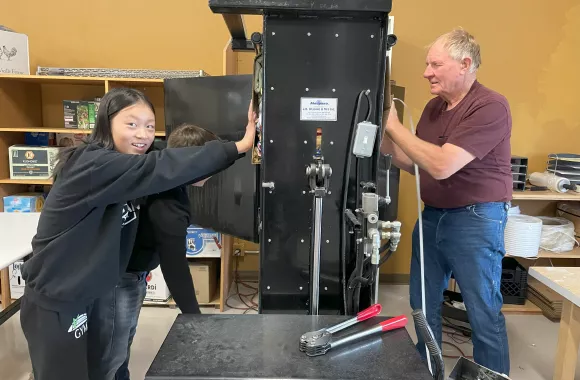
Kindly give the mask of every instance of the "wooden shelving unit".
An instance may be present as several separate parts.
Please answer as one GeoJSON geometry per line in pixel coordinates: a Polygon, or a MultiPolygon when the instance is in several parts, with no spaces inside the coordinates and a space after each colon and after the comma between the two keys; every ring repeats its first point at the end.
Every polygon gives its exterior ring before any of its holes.
{"type": "MultiPolygon", "coordinates": [[[[23,75],[0,75],[0,212],[4,212],[2,197],[27,191],[30,185],[52,186],[52,179],[34,179],[16,180],[10,179],[8,147],[17,144],[24,144],[25,132],[74,133],[90,134],[92,130],[64,128],[63,100],[84,100],[102,96],[112,88],[121,87],[137,88],[148,96],[155,108],[158,131],[154,134],[159,137],[165,136],[164,91],[163,79],[105,78],[23,75]]],[[[233,277],[233,239],[228,236],[223,236],[220,275],[220,285],[215,298],[210,304],[218,307],[223,311],[233,277]]]]}
{"type": "MultiPolygon", "coordinates": [[[[540,250],[537,257],[528,259],[527,260],[550,259],[580,259],[580,247],[577,247],[570,251],[559,253],[540,250]]],[[[508,254],[505,256],[513,257],[508,254]]]]}
{"type": "MultiPolygon", "coordinates": [[[[529,191],[514,191],[512,204],[519,206],[522,214],[537,216],[556,216],[557,203],[562,201],[569,202],[580,202],[580,193],[573,192],[559,193],[551,191],[529,191]]],[[[517,259],[526,269],[532,266],[556,266],[561,265],[572,266],[576,266],[580,265],[580,247],[577,247],[568,252],[557,253],[541,250],[538,253],[537,257],[528,259],[518,257],[517,259]]],[[[542,314],[541,309],[528,299],[525,305],[504,305],[503,311],[506,313],[519,314],[542,314]]],[[[510,256],[508,251],[506,256],[510,256]]]]}
{"type": "Polygon", "coordinates": [[[513,196],[514,201],[528,200],[543,201],[580,201],[580,193],[574,192],[569,191],[565,193],[559,193],[551,191],[514,191],[513,196]]]}

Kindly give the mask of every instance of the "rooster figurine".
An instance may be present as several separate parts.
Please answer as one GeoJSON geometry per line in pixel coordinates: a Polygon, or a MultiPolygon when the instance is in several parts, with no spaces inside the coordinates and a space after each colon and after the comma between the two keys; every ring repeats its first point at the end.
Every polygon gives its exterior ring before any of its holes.
{"type": "MultiPolygon", "coordinates": [[[[10,61],[12,57],[13,57],[17,54],[17,50],[14,46],[11,50],[9,50],[3,44],[2,48],[2,52],[5,56],[6,55],[8,61],[10,61]]],[[[1,53],[0,56],[1,58],[1,53]]]]}

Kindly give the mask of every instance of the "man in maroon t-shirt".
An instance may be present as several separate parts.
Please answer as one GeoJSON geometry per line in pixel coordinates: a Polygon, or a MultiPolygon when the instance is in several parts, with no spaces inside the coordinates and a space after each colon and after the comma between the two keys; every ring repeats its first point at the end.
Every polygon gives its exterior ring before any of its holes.
{"type": "MultiPolygon", "coordinates": [[[[384,125],[385,133],[381,147],[383,153],[392,154],[394,163],[402,169],[415,175],[415,163],[419,170],[421,185],[421,197],[425,205],[422,215],[423,229],[426,303],[424,307],[430,327],[441,346],[441,308],[443,294],[452,273],[460,287],[473,333],[474,358],[477,363],[500,373],[509,374],[509,349],[504,317],[501,311],[503,300],[500,290],[504,244],[504,231],[512,193],[511,156],[511,117],[509,105],[505,97],[485,87],[476,80],[476,72],[481,62],[479,45],[471,35],[463,30],[455,30],[439,37],[431,46],[427,55],[424,77],[429,81],[431,93],[437,96],[429,101],[422,114],[415,135],[399,122],[394,105],[384,125]]],[[[410,300],[413,309],[422,309],[420,267],[419,234],[417,224],[413,233],[413,250],[411,267],[410,300]]],[[[420,340],[417,347],[424,355],[424,343],[420,340]]]]}

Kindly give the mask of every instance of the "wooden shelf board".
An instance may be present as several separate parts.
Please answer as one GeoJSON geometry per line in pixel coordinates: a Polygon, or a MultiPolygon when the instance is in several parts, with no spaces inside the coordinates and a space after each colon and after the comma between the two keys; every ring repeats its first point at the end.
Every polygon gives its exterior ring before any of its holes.
{"type": "MultiPolygon", "coordinates": [[[[540,250],[537,257],[531,258],[528,259],[533,260],[543,258],[558,259],[556,258],[565,259],[580,259],[580,247],[577,247],[572,250],[567,252],[558,253],[540,250]]],[[[518,257],[516,256],[512,256],[506,253],[506,257],[518,257]]],[[[525,257],[521,259],[526,259],[525,257]]]]}
{"type": "Polygon", "coordinates": [[[52,185],[53,182],[52,179],[32,179],[34,178],[28,179],[15,179],[3,178],[5,179],[0,179],[0,184],[12,184],[33,185],[52,185]]]}
{"type": "Polygon", "coordinates": [[[537,306],[529,300],[526,301],[525,305],[504,304],[502,308],[502,313],[507,314],[532,314],[537,315],[535,314],[542,315],[542,310],[537,306]]]}
{"type": "Polygon", "coordinates": [[[108,78],[86,77],[55,76],[33,75],[16,75],[0,74],[0,80],[25,81],[25,82],[41,84],[65,84],[88,85],[100,85],[104,86],[106,81],[132,86],[139,85],[144,85],[150,87],[162,87],[164,80],[160,79],[132,78],[108,78]]]}
{"type": "Polygon", "coordinates": [[[532,200],[555,201],[580,201],[580,193],[574,192],[569,191],[565,193],[559,193],[551,191],[514,191],[512,196],[513,200],[532,200]]]}
{"type": "Polygon", "coordinates": [[[155,134],[155,136],[159,137],[161,136],[165,136],[166,134],[166,132],[164,131],[156,131],[155,134]]]}
{"type": "Polygon", "coordinates": [[[156,87],[163,87],[164,83],[164,79],[155,79],[125,78],[104,78],[115,85],[116,84],[120,84],[126,86],[135,86],[156,87]]]}
{"type": "Polygon", "coordinates": [[[36,127],[16,127],[14,128],[0,128],[0,132],[38,132],[61,133],[85,134],[89,134],[94,130],[90,129],[84,129],[62,128],[36,127]]]}
{"type": "Polygon", "coordinates": [[[14,75],[2,74],[0,76],[0,80],[22,81],[30,83],[43,84],[65,84],[88,85],[100,85],[104,86],[105,82],[104,78],[73,77],[63,76],[52,76],[30,75],[14,75]]]}

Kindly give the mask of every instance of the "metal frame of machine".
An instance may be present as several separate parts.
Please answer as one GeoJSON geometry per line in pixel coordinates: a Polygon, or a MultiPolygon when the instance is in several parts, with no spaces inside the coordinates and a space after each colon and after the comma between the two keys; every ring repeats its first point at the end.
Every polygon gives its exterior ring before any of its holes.
{"type": "Polygon", "coordinates": [[[382,0],[262,1],[209,0],[210,8],[216,13],[222,13],[232,36],[232,48],[243,46],[243,22],[235,21],[240,14],[264,14],[263,35],[255,34],[251,38],[257,54],[253,91],[254,104],[259,115],[257,145],[253,155],[253,162],[260,165],[259,214],[260,256],[260,313],[354,314],[377,298],[378,267],[397,246],[400,236],[400,222],[379,221],[379,208],[389,207],[390,199],[377,185],[380,155],[380,128],[385,101],[386,53],[394,41],[387,31],[391,2],[382,0]],[[390,241],[386,246],[380,244],[385,238],[390,241]],[[381,259],[381,249],[388,252],[381,259]]]}

